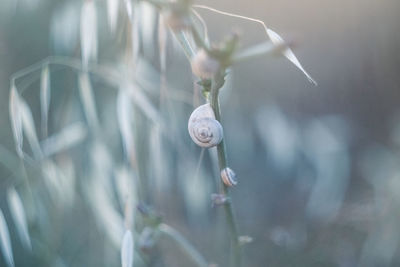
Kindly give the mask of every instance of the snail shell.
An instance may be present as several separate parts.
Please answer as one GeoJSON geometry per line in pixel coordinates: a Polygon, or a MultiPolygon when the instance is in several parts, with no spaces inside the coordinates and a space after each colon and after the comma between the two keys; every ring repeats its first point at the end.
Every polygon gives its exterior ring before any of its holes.
{"type": "Polygon", "coordinates": [[[215,119],[215,115],[209,103],[197,107],[192,113],[189,119],[188,126],[189,135],[196,144],[202,147],[207,148],[212,147],[218,145],[222,141],[223,137],[223,130],[221,124],[215,119]]]}
{"type": "Polygon", "coordinates": [[[193,57],[191,61],[191,65],[192,71],[195,75],[203,79],[209,79],[213,78],[220,68],[220,64],[218,60],[212,57],[203,49],[200,49],[193,57]]]}
{"type": "Polygon", "coordinates": [[[237,179],[236,175],[234,171],[228,167],[226,168],[224,168],[221,172],[221,178],[222,180],[225,185],[230,187],[236,185],[237,183],[237,179]]]}

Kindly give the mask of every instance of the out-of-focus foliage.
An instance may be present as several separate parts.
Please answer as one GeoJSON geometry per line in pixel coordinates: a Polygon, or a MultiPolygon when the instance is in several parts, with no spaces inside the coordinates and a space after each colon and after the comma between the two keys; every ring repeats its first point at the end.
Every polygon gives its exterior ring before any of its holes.
{"type": "MultiPolygon", "coordinates": [[[[180,248],[154,229],[160,220],[175,227],[211,262],[225,266],[229,239],[222,208],[211,206],[211,195],[217,192],[218,169],[215,151],[202,151],[192,143],[187,132],[187,120],[194,107],[202,103],[201,93],[192,78],[189,64],[170,32],[159,31],[159,18],[155,8],[145,3],[129,10],[128,1],[119,1],[117,16],[109,10],[115,8],[107,1],[94,1],[97,13],[81,13],[83,1],[1,0],[0,5],[0,214],[1,251],[0,267],[15,261],[15,266],[114,266],[133,262],[133,266],[193,266],[180,248]],[[16,81],[17,91],[10,90],[10,78],[13,73],[50,56],[67,56],[69,66],[51,64],[16,81]],[[81,41],[96,34],[97,52],[89,47],[96,46],[90,39],[85,45],[87,62],[98,61],[92,73],[81,72],[81,41]],[[97,33],[89,27],[81,28],[81,18],[97,21],[97,33]],[[120,254],[121,244],[126,252],[135,247],[135,254],[120,254]],[[137,28],[130,28],[132,20],[137,20],[137,28]],[[20,144],[14,142],[13,126],[20,144]]],[[[259,18],[296,44],[295,52],[319,86],[313,87],[286,61],[277,58],[261,57],[234,67],[221,94],[221,106],[230,163],[238,175],[239,183],[232,195],[240,231],[254,240],[243,247],[245,266],[398,266],[400,262],[399,242],[400,172],[399,60],[397,50],[400,44],[398,1],[266,1],[225,1],[200,1],[227,11],[259,18]]],[[[212,41],[220,41],[230,29],[240,29],[242,48],[266,40],[262,29],[251,23],[199,10],[207,24],[212,41]]]]}

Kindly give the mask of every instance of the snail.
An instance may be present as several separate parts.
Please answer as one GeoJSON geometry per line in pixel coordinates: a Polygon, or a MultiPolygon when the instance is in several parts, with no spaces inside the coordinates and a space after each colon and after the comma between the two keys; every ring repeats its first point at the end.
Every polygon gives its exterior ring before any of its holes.
{"type": "Polygon", "coordinates": [[[221,66],[220,67],[220,62],[207,53],[204,49],[201,49],[195,54],[191,60],[191,64],[192,72],[197,76],[203,79],[209,79],[213,78],[215,74],[217,74],[221,66]]]}
{"type": "Polygon", "coordinates": [[[211,105],[208,103],[197,107],[192,113],[189,119],[188,124],[188,129],[190,136],[195,143],[200,146],[206,148],[216,146],[222,141],[223,137],[223,129],[220,123],[215,119],[215,115],[211,105]]]}
{"type": "Polygon", "coordinates": [[[228,167],[225,167],[221,172],[221,178],[223,182],[225,185],[230,187],[235,185],[237,184],[237,180],[236,175],[234,171],[228,167]]]}

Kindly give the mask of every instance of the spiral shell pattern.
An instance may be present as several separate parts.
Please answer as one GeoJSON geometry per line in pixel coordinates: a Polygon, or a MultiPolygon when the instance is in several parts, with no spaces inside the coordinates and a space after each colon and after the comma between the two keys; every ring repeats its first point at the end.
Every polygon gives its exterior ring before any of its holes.
{"type": "Polygon", "coordinates": [[[191,115],[189,119],[188,126],[189,135],[196,144],[202,147],[207,148],[212,147],[218,145],[222,141],[223,137],[223,130],[221,125],[216,119],[213,111],[209,103],[197,107],[191,115]]]}
{"type": "Polygon", "coordinates": [[[237,183],[237,179],[236,175],[234,171],[228,167],[225,167],[221,172],[221,178],[223,182],[225,185],[230,187],[236,185],[237,183]]]}

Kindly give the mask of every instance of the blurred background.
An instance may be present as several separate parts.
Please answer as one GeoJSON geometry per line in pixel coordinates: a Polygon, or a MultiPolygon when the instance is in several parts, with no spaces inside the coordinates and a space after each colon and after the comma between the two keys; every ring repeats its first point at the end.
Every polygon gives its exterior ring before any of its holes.
{"type": "MultiPolygon", "coordinates": [[[[146,205],[146,211],[134,212],[135,266],[195,266],[168,238],[154,237],[157,233],[145,217],[156,217],[178,230],[211,262],[226,267],[229,257],[229,237],[222,208],[211,206],[211,194],[218,191],[219,182],[215,151],[203,151],[193,144],[187,132],[187,121],[194,107],[204,102],[191,74],[190,65],[171,34],[166,32],[166,70],[161,77],[158,22],[158,15],[150,5],[139,6],[134,12],[139,18],[138,42],[129,26],[125,3],[120,1],[118,21],[113,32],[107,24],[107,1],[96,1],[98,38],[98,69],[86,76],[70,66],[50,65],[50,97],[47,129],[43,132],[40,90],[44,71],[40,68],[16,80],[16,88],[33,115],[27,119],[36,130],[42,155],[35,155],[35,136],[27,130],[23,146],[24,160],[19,159],[15,146],[9,112],[10,100],[10,78],[12,74],[50,56],[60,56],[77,59],[68,61],[73,67],[80,59],[80,26],[82,1],[1,0],[0,8],[0,203],[10,235],[15,266],[119,266],[127,195],[133,205],[146,205]],[[19,228],[14,222],[9,202],[11,187],[20,197],[25,211],[32,249],[26,248],[19,238],[19,228]],[[133,72],[126,64],[132,44],[139,47],[139,58],[133,72]],[[115,84],[117,77],[124,77],[124,82],[115,84]],[[129,102],[129,90],[135,92],[129,102]]],[[[261,19],[269,27],[294,44],[293,50],[304,67],[319,84],[315,88],[286,58],[265,56],[234,66],[221,93],[221,109],[230,167],[237,173],[240,182],[231,192],[240,233],[252,237],[253,241],[243,247],[244,266],[400,266],[400,93],[399,18],[400,2],[395,0],[333,1],[302,0],[260,1],[219,0],[195,2],[230,12],[261,19]]],[[[207,23],[211,41],[219,41],[233,31],[240,33],[242,48],[266,41],[267,37],[260,24],[198,10],[207,23]]],[[[0,266],[6,266],[7,258],[0,256],[0,266]]]]}

